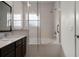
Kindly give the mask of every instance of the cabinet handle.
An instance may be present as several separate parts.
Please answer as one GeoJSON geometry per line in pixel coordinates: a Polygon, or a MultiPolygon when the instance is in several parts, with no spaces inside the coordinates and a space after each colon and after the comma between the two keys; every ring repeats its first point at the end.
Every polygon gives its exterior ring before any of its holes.
{"type": "Polygon", "coordinates": [[[57,31],[59,34],[59,23],[57,26],[57,31]]]}
{"type": "Polygon", "coordinates": [[[75,35],[77,36],[78,39],[79,37],[79,35],[75,35]]]}

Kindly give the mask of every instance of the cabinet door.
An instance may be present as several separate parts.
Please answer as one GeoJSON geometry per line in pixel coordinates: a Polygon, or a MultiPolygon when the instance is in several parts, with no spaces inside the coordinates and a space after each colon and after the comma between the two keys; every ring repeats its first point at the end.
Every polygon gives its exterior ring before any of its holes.
{"type": "Polygon", "coordinates": [[[26,52],[26,48],[25,43],[22,47],[22,56],[25,56],[26,52]]]}
{"type": "Polygon", "coordinates": [[[21,39],[16,42],[16,57],[21,57],[25,56],[26,52],[26,37],[25,37],[21,39]]]}
{"type": "Polygon", "coordinates": [[[22,56],[25,56],[26,54],[26,38],[27,37],[23,38],[23,42],[22,49],[22,56]]]}
{"type": "Polygon", "coordinates": [[[10,52],[4,57],[15,57],[15,50],[10,52]]]}
{"type": "Polygon", "coordinates": [[[16,57],[22,57],[22,45],[20,45],[16,47],[16,57]]]}
{"type": "Polygon", "coordinates": [[[11,43],[13,44],[10,44],[0,49],[1,55],[3,57],[8,57],[6,56],[11,57],[15,56],[15,43],[11,43]]]}

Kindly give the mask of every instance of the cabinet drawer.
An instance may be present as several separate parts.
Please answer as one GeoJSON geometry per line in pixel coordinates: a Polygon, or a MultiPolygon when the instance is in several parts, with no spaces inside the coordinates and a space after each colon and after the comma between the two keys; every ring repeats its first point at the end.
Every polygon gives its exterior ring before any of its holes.
{"type": "Polygon", "coordinates": [[[22,39],[21,39],[17,41],[16,42],[16,46],[18,46],[22,44],[22,39]]]}
{"type": "Polygon", "coordinates": [[[7,55],[9,53],[11,53],[9,52],[15,49],[15,44],[14,43],[9,45],[8,45],[2,48],[1,51],[1,56],[7,55]]]}
{"type": "Polygon", "coordinates": [[[23,44],[25,42],[26,44],[26,37],[23,38],[23,44]]]}

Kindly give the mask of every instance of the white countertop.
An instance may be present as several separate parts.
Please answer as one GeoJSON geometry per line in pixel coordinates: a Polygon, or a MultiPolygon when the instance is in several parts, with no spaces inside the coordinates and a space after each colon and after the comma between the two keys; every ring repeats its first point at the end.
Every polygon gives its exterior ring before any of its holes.
{"type": "Polygon", "coordinates": [[[4,36],[1,40],[0,38],[0,48],[1,48],[14,42],[26,36],[26,35],[21,34],[17,35],[16,33],[16,35],[12,35],[5,37],[4,36]]]}

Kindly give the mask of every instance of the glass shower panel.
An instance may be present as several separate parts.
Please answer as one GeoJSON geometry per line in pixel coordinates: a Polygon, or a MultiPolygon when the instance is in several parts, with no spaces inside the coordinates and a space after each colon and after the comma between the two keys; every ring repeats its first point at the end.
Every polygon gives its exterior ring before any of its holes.
{"type": "Polygon", "coordinates": [[[29,15],[28,13],[29,17],[29,55],[33,56],[37,56],[38,54],[38,48],[39,50],[38,46],[39,48],[38,44],[40,43],[38,37],[39,39],[39,34],[40,36],[39,31],[40,30],[39,27],[40,25],[38,17],[38,3],[35,1],[32,2],[31,0],[28,5],[29,7],[29,15]]]}
{"type": "Polygon", "coordinates": [[[41,18],[40,22],[41,26],[40,24],[41,32],[41,44],[47,44],[52,43],[54,38],[53,37],[54,31],[55,33],[54,27],[55,29],[54,24],[55,26],[54,22],[55,23],[54,19],[53,15],[54,17],[54,2],[49,2],[51,1],[47,2],[46,1],[44,2],[39,2],[40,14],[40,20],[41,18]]]}
{"type": "Polygon", "coordinates": [[[37,44],[40,45],[41,43],[41,31],[40,24],[40,20],[38,20],[37,23],[37,44]]]}
{"type": "Polygon", "coordinates": [[[37,13],[37,2],[29,2],[28,7],[29,5],[29,44],[37,44],[37,29],[38,23],[37,25],[38,20],[37,22],[38,19],[37,16],[38,18],[37,13]]]}
{"type": "Polygon", "coordinates": [[[24,21],[24,29],[28,31],[29,29],[28,25],[29,23],[28,22],[30,21],[24,21]]]}
{"type": "Polygon", "coordinates": [[[29,44],[37,44],[37,21],[29,21],[29,44]]]}

